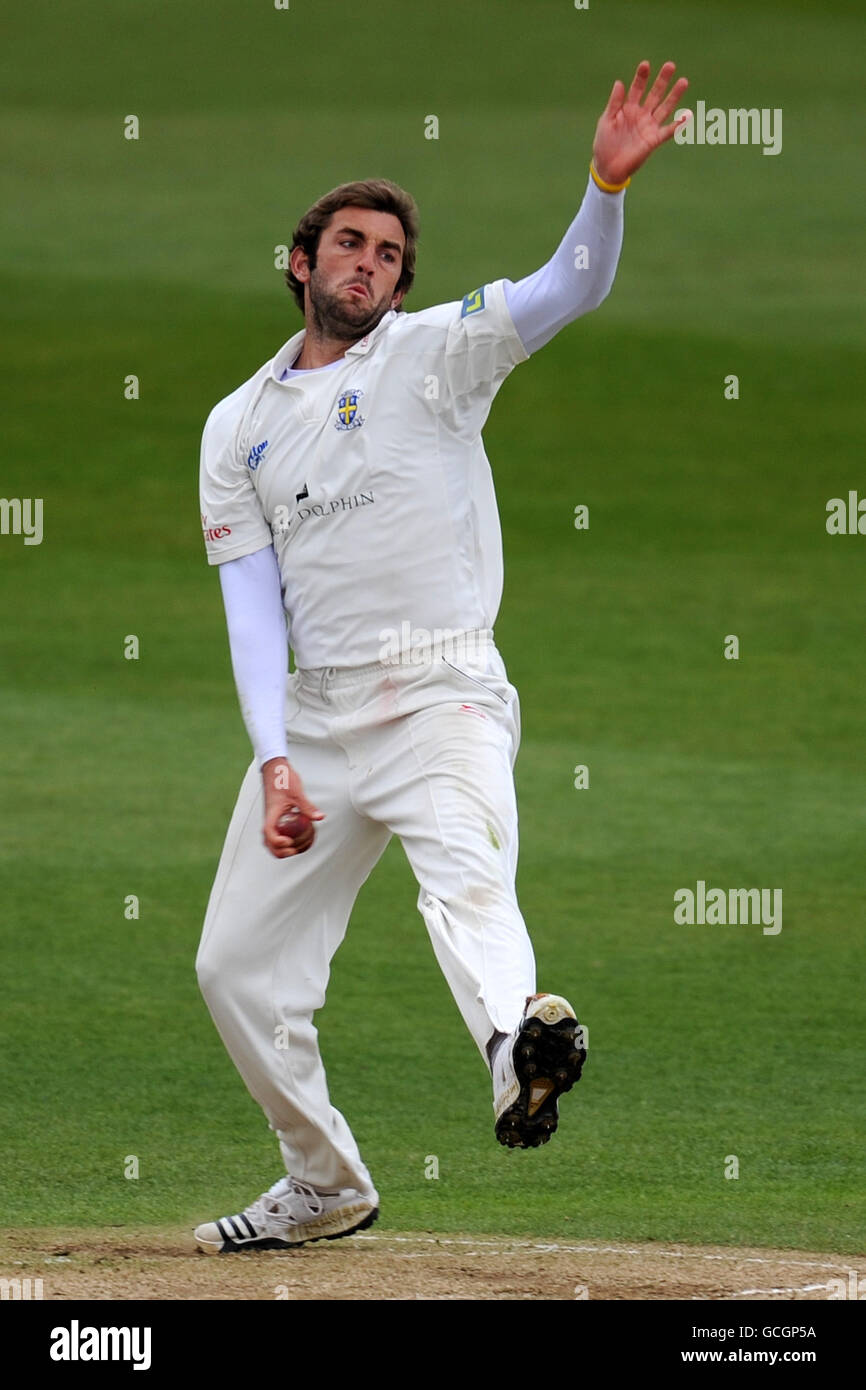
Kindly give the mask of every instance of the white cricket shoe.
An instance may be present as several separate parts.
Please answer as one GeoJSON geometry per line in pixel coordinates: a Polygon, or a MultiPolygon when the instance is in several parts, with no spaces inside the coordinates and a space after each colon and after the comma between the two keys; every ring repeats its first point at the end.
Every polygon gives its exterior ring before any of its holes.
{"type": "Polygon", "coordinates": [[[504,1146],[521,1148],[536,1147],[548,1141],[558,1124],[558,1098],[579,1080],[586,1057],[586,1036],[570,1004],[562,997],[546,993],[528,997],[522,1019],[514,1032],[501,1041],[493,1056],[492,1069],[496,1137],[504,1146]]]}
{"type": "Polygon", "coordinates": [[[200,1249],[209,1255],[254,1250],[291,1249],[317,1239],[335,1239],[369,1227],[378,1217],[378,1197],[367,1198],[354,1189],[328,1190],[320,1189],[291,1177],[283,1177],[242,1213],[197,1226],[194,1235],[200,1249]]]}

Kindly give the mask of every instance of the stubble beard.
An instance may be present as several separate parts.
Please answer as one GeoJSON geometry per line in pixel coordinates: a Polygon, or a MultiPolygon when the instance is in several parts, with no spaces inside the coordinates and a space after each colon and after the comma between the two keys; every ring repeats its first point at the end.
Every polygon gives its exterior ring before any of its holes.
{"type": "Polygon", "coordinates": [[[372,305],[371,300],[352,302],[346,299],[343,286],[336,294],[319,282],[318,273],[314,268],[309,283],[310,304],[314,330],[319,338],[351,342],[357,342],[375,328],[390,306],[390,295],[386,295],[378,304],[372,305]]]}

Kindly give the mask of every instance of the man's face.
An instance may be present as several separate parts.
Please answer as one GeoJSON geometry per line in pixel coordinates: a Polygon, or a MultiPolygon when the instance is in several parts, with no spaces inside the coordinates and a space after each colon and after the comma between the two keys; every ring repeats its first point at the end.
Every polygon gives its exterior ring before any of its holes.
{"type": "Polygon", "coordinates": [[[333,214],[329,225],[321,231],[314,270],[310,271],[307,257],[300,248],[294,248],[292,264],[294,274],[308,286],[307,314],[321,334],[342,340],[357,341],[371,331],[389,309],[398,307],[404,294],[395,290],[402,270],[405,235],[399,219],[394,214],[356,207],[345,207],[333,214]]]}

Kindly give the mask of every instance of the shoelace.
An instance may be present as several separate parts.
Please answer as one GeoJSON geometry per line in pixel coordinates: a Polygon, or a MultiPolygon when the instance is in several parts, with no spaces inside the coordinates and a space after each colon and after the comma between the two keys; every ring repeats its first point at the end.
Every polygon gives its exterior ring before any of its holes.
{"type": "Polygon", "coordinates": [[[314,1187],[293,1178],[283,1178],[244,1211],[244,1215],[258,1228],[274,1220],[297,1224],[303,1219],[320,1215],[324,1209],[324,1202],[314,1187]],[[300,1198],[307,1210],[299,1215],[295,1205],[300,1198]]]}
{"type": "Polygon", "coordinates": [[[324,1202],[321,1196],[315,1188],[292,1177],[290,1183],[293,1193],[298,1195],[305,1201],[310,1215],[318,1217],[324,1210],[324,1202]]]}

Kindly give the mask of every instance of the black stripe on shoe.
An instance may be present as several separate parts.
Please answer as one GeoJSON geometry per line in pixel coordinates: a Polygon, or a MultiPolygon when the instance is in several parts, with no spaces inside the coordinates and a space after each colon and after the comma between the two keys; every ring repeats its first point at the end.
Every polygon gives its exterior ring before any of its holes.
{"type": "Polygon", "coordinates": [[[224,1227],[229,1218],[223,1218],[215,1223],[224,1239],[224,1243],[220,1254],[239,1253],[247,1253],[251,1251],[295,1250],[303,1246],[319,1240],[333,1241],[367,1229],[379,1218],[379,1209],[375,1208],[354,1224],[344,1230],[325,1234],[308,1236],[305,1240],[289,1241],[274,1237],[257,1237],[253,1240],[242,1240],[239,1244],[227,1235],[224,1227]]]}
{"type": "Polygon", "coordinates": [[[258,1233],[247,1216],[242,1212],[235,1220],[239,1222],[244,1222],[249,1233],[250,1238],[256,1238],[258,1233]]]}

